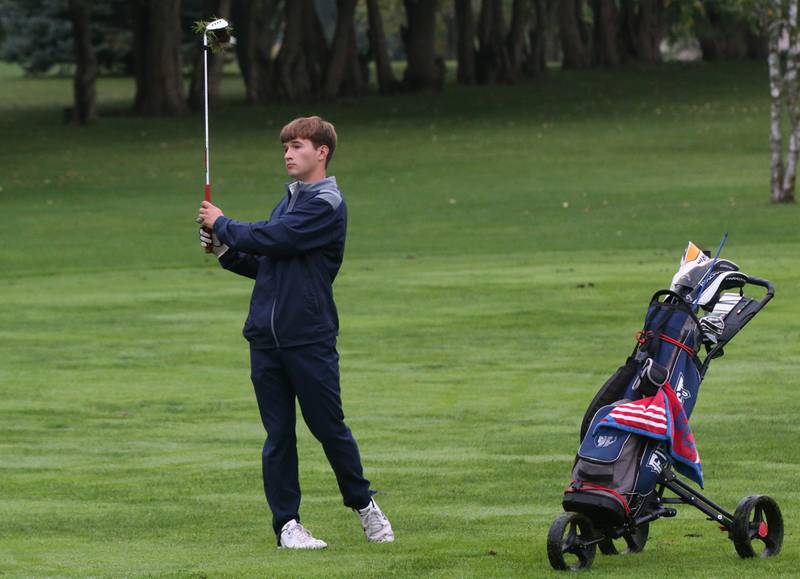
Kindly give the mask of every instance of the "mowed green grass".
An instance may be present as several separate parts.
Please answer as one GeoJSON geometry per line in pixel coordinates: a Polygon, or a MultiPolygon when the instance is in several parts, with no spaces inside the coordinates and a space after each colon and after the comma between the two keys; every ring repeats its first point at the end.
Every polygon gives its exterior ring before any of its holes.
{"type": "Polygon", "coordinates": [[[772,560],[739,560],[726,536],[694,509],[683,507],[678,518],[653,523],[646,551],[636,556],[596,557],[596,576],[788,576],[796,574],[800,467],[796,357],[800,331],[800,208],[768,204],[768,98],[765,66],[758,63],[555,74],[540,82],[517,87],[451,88],[439,95],[376,97],[321,106],[244,107],[238,78],[225,78],[226,107],[211,116],[213,194],[226,213],[238,219],[262,220],[284,192],[278,129],[297,114],[321,113],[337,123],[341,141],[331,168],[347,198],[350,215],[347,256],[335,288],[341,319],[342,388],[347,420],[359,442],[366,471],[397,531],[392,545],[366,545],[355,515],[344,508],[323,452],[304,425],[298,424],[304,523],[331,546],[323,553],[277,551],[259,477],[262,431],[249,377],[247,346],[240,334],[252,283],[222,270],[198,249],[194,216],[202,194],[202,118],[144,119],[125,116],[134,88],[127,78],[99,82],[102,121],[87,130],[61,124],[61,109],[69,104],[71,84],[65,79],[24,79],[6,66],[0,80],[0,205],[4,223],[0,257],[0,572],[9,576],[540,576],[550,574],[544,542],[569,477],[581,416],[598,387],[629,353],[652,292],[668,284],[689,239],[713,249],[726,230],[731,236],[724,253],[747,272],[774,280],[778,296],[711,368],[692,420],[711,497],[732,510],[743,496],[764,492],[780,501],[787,525],[784,551],[772,560]]]}

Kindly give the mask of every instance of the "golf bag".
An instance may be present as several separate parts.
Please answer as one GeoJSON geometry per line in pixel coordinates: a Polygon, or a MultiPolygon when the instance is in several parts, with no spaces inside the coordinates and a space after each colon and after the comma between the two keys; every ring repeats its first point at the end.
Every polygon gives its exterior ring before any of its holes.
{"type": "Polygon", "coordinates": [[[783,518],[777,502],[766,494],[745,496],[731,513],[683,480],[680,475],[703,487],[703,475],[700,459],[689,424],[702,381],[712,360],[719,358],[732,339],[775,295],[770,281],[743,274],[733,262],[718,258],[725,236],[714,259],[690,242],[669,288],[654,293],[632,354],[595,395],[581,423],[581,442],[572,470],[572,481],[563,494],[563,512],[552,522],[547,535],[547,557],[554,570],[581,570],[591,567],[597,548],[606,556],[619,553],[613,541],[623,538],[628,553],[642,552],[648,539],[650,524],[658,519],[678,516],[676,505],[689,505],[700,511],[727,533],[740,557],[770,557],[779,554],[783,541],[783,518]],[[754,286],[767,290],[760,300],[747,296],[754,286]],[[696,314],[701,308],[705,313],[701,319],[696,314]],[[697,352],[705,349],[702,362],[697,352]]]}
{"type": "MultiPolygon", "coordinates": [[[[655,293],[649,305],[642,331],[637,334],[637,345],[629,358],[602,387],[586,411],[581,428],[581,443],[572,472],[572,482],[564,493],[563,509],[584,514],[598,527],[622,525],[647,506],[647,498],[654,492],[660,472],[674,462],[664,441],[647,438],[631,432],[615,431],[600,428],[601,423],[620,404],[653,396],[668,383],[682,404],[687,419],[694,407],[700,386],[702,366],[697,355],[702,336],[700,322],[684,299],[667,289],[655,293]]],[[[678,470],[687,465],[675,464],[678,470]]],[[[646,421],[646,416],[634,420],[646,421]]]]}

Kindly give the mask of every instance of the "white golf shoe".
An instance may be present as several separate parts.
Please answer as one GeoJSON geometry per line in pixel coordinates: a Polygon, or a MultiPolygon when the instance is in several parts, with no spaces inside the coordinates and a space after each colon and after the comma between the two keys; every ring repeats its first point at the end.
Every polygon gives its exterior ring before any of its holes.
{"type": "Polygon", "coordinates": [[[308,530],[295,520],[293,518],[282,527],[280,535],[280,547],[290,549],[323,549],[328,546],[324,541],[314,538],[308,530]]]}
{"type": "Polygon", "coordinates": [[[374,500],[371,500],[369,505],[363,509],[357,510],[363,528],[367,539],[369,542],[384,543],[393,542],[395,538],[392,527],[388,519],[374,500]]]}

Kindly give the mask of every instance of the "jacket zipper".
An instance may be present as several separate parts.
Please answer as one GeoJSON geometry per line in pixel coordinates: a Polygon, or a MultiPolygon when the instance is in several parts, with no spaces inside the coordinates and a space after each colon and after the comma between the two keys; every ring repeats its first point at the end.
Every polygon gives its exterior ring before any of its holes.
{"type": "Polygon", "coordinates": [[[271,311],[270,319],[270,323],[272,334],[276,344],[276,347],[281,347],[279,342],[275,331],[274,322],[274,318],[276,303],[277,299],[275,297],[271,311]]]}

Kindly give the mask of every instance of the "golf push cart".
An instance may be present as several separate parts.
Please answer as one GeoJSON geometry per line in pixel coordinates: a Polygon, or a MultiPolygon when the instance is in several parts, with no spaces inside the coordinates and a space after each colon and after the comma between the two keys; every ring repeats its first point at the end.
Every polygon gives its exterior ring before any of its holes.
{"type": "Polygon", "coordinates": [[[775,290],[769,281],[743,274],[733,262],[718,257],[725,239],[713,260],[690,242],[669,290],[654,293],[632,355],[601,388],[585,413],[581,428],[581,442],[572,473],[572,481],[562,497],[564,512],[551,524],[547,539],[548,559],[555,570],[579,570],[591,567],[597,548],[605,555],[618,553],[614,540],[623,539],[629,552],[642,552],[648,538],[649,524],[659,518],[676,516],[679,503],[694,506],[727,533],[740,557],[773,556],[780,552],[784,533],[781,511],[774,499],[764,495],[745,496],[732,514],[687,483],[683,476],[703,487],[702,469],[688,421],[697,399],[699,387],[712,360],[723,355],[723,349],[772,298],[775,290]],[[756,286],[767,290],[759,300],[746,294],[756,286]],[[702,361],[699,355],[700,348],[706,350],[702,361]],[[700,308],[706,314],[698,318],[700,308]]]}

